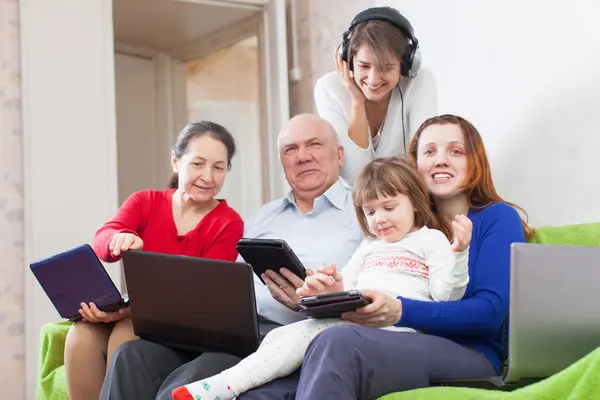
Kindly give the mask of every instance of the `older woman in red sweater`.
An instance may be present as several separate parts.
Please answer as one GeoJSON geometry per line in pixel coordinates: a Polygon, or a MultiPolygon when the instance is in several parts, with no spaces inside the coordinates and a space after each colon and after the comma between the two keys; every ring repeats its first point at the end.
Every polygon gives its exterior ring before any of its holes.
{"type": "MultiPolygon", "coordinates": [[[[124,251],[139,250],[234,261],[237,256],[236,244],[243,234],[243,221],[236,211],[227,205],[226,201],[214,198],[222,188],[235,151],[235,140],[223,126],[207,121],[187,125],[178,136],[172,154],[173,177],[168,190],[147,190],[134,193],[125,201],[112,220],[104,224],[96,233],[93,248],[100,259],[107,262],[118,261],[124,251]]],[[[82,303],[80,311],[84,321],[73,324],[67,337],[65,351],[65,363],[69,398],[73,400],[98,399],[106,369],[115,350],[123,343],[137,338],[134,334],[128,308],[113,312],[102,312],[92,303],[88,304],[82,303]]]]}

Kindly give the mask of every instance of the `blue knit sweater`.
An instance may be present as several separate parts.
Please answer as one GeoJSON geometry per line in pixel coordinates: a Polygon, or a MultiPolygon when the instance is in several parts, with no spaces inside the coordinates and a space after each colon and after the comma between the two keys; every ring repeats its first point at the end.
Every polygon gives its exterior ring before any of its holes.
{"type": "Polygon", "coordinates": [[[414,328],[429,334],[445,337],[455,342],[483,353],[490,361],[499,374],[502,369],[502,363],[505,356],[505,350],[502,343],[503,337],[503,323],[509,311],[509,290],[510,248],[512,242],[524,242],[525,238],[519,215],[514,208],[504,203],[495,203],[483,209],[469,211],[468,216],[473,224],[473,231],[469,254],[469,269],[470,281],[462,300],[451,302],[440,302],[418,301],[400,297],[403,307],[402,317],[398,325],[414,328]]]}

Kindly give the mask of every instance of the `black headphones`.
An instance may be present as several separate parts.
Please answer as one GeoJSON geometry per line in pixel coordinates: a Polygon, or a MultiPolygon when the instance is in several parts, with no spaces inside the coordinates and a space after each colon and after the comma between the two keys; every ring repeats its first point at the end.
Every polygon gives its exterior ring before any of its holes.
{"type": "Polygon", "coordinates": [[[410,22],[395,9],[390,7],[373,7],[365,10],[356,15],[349,27],[343,34],[340,52],[344,61],[348,62],[351,71],[354,66],[349,62],[348,57],[349,38],[352,31],[357,25],[363,22],[374,20],[380,20],[389,22],[398,29],[406,36],[408,43],[402,62],[401,71],[401,76],[411,77],[415,77],[421,65],[421,55],[418,44],[418,40],[414,35],[414,31],[410,22]]]}

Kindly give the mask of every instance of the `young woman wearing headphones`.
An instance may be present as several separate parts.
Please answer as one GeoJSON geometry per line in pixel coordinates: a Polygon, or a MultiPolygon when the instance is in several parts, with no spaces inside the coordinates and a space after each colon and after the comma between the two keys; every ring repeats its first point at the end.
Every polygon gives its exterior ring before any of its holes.
{"type": "Polygon", "coordinates": [[[340,175],[353,185],[358,173],[368,162],[377,157],[397,156],[406,157],[408,143],[421,123],[428,118],[437,114],[437,90],[434,77],[428,69],[421,67],[421,58],[418,41],[411,25],[397,10],[389,7],[377,7],[367,9],[356,16],[343,36],[342,42],[335,50],[336,71],[331,72],[318,79],[314,90],[316,107],[320,116],[334,125],[345,151],[344,163],[340,175]]]}

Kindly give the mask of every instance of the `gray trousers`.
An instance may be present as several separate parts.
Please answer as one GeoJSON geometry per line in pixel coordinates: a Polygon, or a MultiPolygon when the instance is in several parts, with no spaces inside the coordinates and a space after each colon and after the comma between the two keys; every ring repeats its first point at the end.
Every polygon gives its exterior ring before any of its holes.
{"type": "MultiPolygon", "coordinates": [[[[136,340],[124,343],[116,351],[107,372],[100,396],[100,400],[172,400],[172,390],[180,386],[215,375],[235,365],[241,360],[237,357],[222,353],[202,353],[176,350],[165,346],[144,340],[136,340]]],[[[267,320],[259,316],[259,327],[261,334],[265,334],[280,325],[267,320]]]]}
{"type": "Polygon", "coordinates": [[[496,371],[486,357],[478,352],[464,347],[444,338],[416,333],[398,332],[354,326],[336,326],[328,329],[318,335],[311,343],[307,351],[302,368],[289,376],[271,382],[238,396],[237,400],[312,400],[317,399],[338,400],[365,400],[376,399],[388,393],[428,387],[430,380],[448,378],[483,378],[496,375],[496,371]]]}
{"type": "MultiPolygon", "coordinates": [[[[375,399],[389,393],[427,387],[431,379],[454,378],[473,378],[494,376],[496,372],[487,358],[480,353],[457,344],[447,339],[423,334],[400,332],[353,326],[339,326],[330,328],[319,334],[309,345],[302,368],[289,376],[275,380],[238,396],[238,400],[303,400],[326,399],[330,400],[375,399]]],[[[239,358],[221,353],[194,353],[180,352],[142,339],[125,343],[117,349],[106,376],[100,399],[172,400],[171,392],[174,388],[217,374],[239,362],[239,358]]]]}
{"type": "Polygon", "coordinates": [[[179,386],[215,375],[236,364],[240,359],[231,355],[220,353],[198,353],[178,351],[158,344],[143,340],[135,340],[123,344],[117,349],[107,372],[100,396],[100,400],[123,400],[127,399],[146,400],[172,400],[171,391],[179,386]]]}

